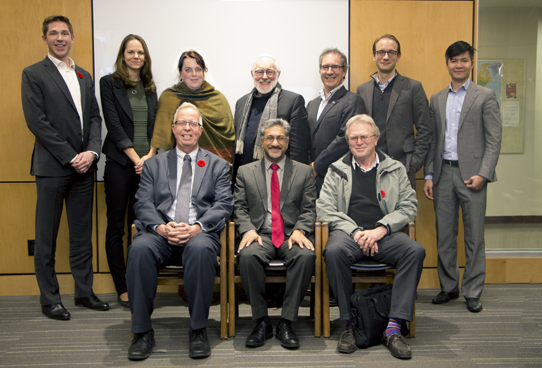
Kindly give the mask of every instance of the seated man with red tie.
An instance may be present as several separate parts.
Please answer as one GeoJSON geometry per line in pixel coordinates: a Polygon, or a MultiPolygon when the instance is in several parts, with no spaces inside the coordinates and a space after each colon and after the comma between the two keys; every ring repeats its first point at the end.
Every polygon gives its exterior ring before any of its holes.
{"type": "Polygon", "coordinates": [[[127,268],[127,284],[131,310],[133,315],[132,328],[134,335],[128,354],[129,360],[142,360],[149,356],[155,343],[151,320],[157,287],[157,277],[161,266],[169,264],[181,264],[184,268],[185,289],[190,315],[189,354],[190,358],[205,358],[211,354],[206,328],[207,320],[212,299],[217,260],[221,245],[219,235],[231,213],[233,208],[228,162],[198,146],[198,140],[203,130],[201,115],[195,105],[185,102],[175,112],[172,128],[176,141],[176,148],[153,157],[145,161],[134,208],[142,227],[129,248],[127,268]]]}
{"type": "Polygon", "coordinates": [[[294,349],[299,347],[299,341],[292,328],[291,323],[297,320],[299,306],[310,282],[316,257],[313,244],[314,233],[316,189],[311,167],[290,159],[285,155],[289,142],[290,124],[282,119],[271,119],[260,125],[258,134],[265,154],[263,159],[240,167],[236,179],[234,197],[234,219],[241,238],[238,248],[238,259],[242,282],[251,304],[253,320],[256,320],[256,326],[245,342],[247,347],[258,347],[264,345],[266,340],[273,336],[273,328],[268,316],[267,299],[265,293],[265,268],[273,258],[283,260],[288,269],[281,319],[276,329],[276,337],[284,348],[294,349]]]}

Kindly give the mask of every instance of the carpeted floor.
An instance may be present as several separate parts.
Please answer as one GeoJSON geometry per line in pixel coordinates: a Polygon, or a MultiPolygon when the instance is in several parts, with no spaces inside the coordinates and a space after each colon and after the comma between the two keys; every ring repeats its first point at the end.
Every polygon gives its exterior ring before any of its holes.
{"type": "MultiPolygon", "coordinates": [[[[176,294],[161,293],[157,295],[153,320],[156,338],[156,346],[150,358],[141,362],[131,362],[126,357],[130,341],[130,312],[117,304],[115,294],[99,295],[103,300],[111,303],[112,309],[106,312],[96,312],[75,306],[71,295],[63,295],[63,303],[72,315],[71,321],[52,321],[41,314],[38,296],[0,297],[0,367],[171,367],[188,366],[211,367],[253,367],[274,368],[303,367],[414,367],[418,368],[509,367],[542,367],[542,285],[537,284],[506,285],[486,285],[482,299],[484,310],[477,314],[469,313],[462,298],[440,306],[431,304],[431,299],[437,294],[437,290],[419,290],[416,307],[417,319],[417,338],[409,339],[414,359],[407,361],[396,360],[382,345],[347,355],[336,353],[337,340],[343,328],[343,323],[336,319],[332,324],[332,335],[329,339],[313,337],[313,320],[302,316],[293,328],[300,339],[301,348],[294,351],[284,350],[276,339],[271,339],[261,348],[249,349],[244,346],[244,341],[253,328],[250,318],[250,306],[241,304],[236,337],[225,340],[219,339],[218,306],[212,306],[208,330],[212,351],[211,357],[203,360],[191,360],[188,356],[188,334],[189,322],[187,306],[176,294]]],[[[305,301],[300,316],[308,315],[308,301],[305,301]]],[[[332,319],[338,318],[338,308],[332,308],[332,319]]],[[[272,309],[270,315],[280,316],[280,309],[272,309]]],[[[272,318],[275,326],[279,318],[272,318]]]]}

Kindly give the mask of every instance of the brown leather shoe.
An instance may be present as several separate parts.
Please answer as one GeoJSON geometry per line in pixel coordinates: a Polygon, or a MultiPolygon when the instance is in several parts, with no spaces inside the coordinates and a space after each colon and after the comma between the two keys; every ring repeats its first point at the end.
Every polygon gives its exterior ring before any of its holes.
{"type": "Polygon", "coordinates": [[[355,342],[355,338],[353,329],[346,329],[341,335],[339,339],[337,349],[339,353],[349,354],[353,353],[358,349],[355,342]]]}
{"type": "Polygon", "coordinates": [[[387,337],[384,331],[383,339],[383,343],[386,348],[390,351],[391,355],[397,358],[402,359],[411,359],[412,356],[410,347],[403,336],[399,333],[393,334],[387,337]]]}

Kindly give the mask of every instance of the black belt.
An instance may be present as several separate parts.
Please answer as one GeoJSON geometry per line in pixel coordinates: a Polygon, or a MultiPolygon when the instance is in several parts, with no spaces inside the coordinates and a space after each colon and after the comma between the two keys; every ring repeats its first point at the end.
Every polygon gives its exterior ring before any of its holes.
{"type": "Polygon", "coordinates": [[[443,163],[448,166],[459,167],[458,161],[455,161],[443,159],[443,163]]]}

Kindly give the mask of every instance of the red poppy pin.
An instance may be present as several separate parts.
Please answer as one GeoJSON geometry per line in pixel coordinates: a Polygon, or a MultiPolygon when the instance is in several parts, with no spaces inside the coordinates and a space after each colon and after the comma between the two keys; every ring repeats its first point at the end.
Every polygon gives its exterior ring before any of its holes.
{"type": "Polygon", "coordinates": [[[385,191],[383,190],[381,190],[381,197],[384,198],[385,196],[385,191]]]}
{"type": "Polygon", "coordinates": [[[197,163],[199,167],[204,167],[205,165],[205,161],[201,160],[200,159],[197,163]]]}
{"type": "Polygon", "coordinates": [[[78,72],[77,73],[78,77],[81,79],[83,79],[83,77],[82,73],[78,72]]]}

